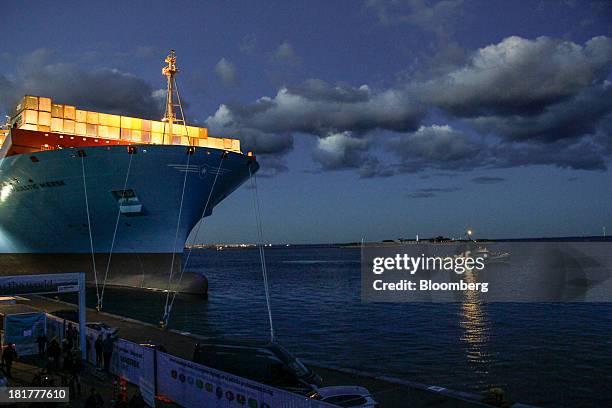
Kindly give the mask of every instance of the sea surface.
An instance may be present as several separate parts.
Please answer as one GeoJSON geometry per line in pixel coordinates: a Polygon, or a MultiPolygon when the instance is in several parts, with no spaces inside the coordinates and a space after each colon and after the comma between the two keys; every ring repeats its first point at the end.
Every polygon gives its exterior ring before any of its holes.
{"type": "MultiPolygon", "coordinates": [[[[494,386],[503,388],[511,399],[531,404],[554,407],[612,406],[612,303],[362,303],[360,296],[360,249],[324,247],[284,247],[265,249],[274,326],[277,340],[302,359],[461,390],[482,391],[494,386]]],[[[208,336],[267,340],[270,334],[259,255],[256,249],[194,250],[187,269],[205,274],[209,280],[209,300],[179,295],[171,315],[170,327],[208,336]]],[[[162,315],[165,294],[157,292],[130,292],[106,289],[104,310],[157,324],[162,315]]],[[[88,302],[95,305],[95,292],[89,291],[88,302]]]]}

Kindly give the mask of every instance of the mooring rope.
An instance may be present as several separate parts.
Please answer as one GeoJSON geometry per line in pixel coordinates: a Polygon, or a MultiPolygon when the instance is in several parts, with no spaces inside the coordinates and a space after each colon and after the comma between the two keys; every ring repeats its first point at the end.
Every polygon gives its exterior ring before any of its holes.
{"type": "Polygon", "coordinates": [[[92,233],[91,221],[89,204],[88,199],[88,195],[84,162],[84,158],[86,154],[84,150],[79,151],[79,155],[81,158],[82,175],[83,179],[83,185],[88,227],[90,246],[92,262],[92,266],[94,274],[95,286],[96,290],[97,304],[100,304],[100,297],[98,280],[96,264],[95,259],[95,254],[92,233]]]}
{"type": "MultiPolygon", "coordinates": [[[[166,305],[164,318],[161,323],[163,327],[166,327],[169,321],[170,316],[175,300],[177,294],[185,271],[189,262],[193,247],[192,245],[188,251],[184,265],[182,266],[180,275],[177,283],[174,290],[172,292],[172,298],[169,304],[166,305]]],[[[200,229],[212,196],[222,165],[227,153],[225,151],[222,156],[216,171],[214,179],[212,184],[199,222],[194,235],[197,238],[200,229]]],[[[172,291],[168,291],[168,294],[172,291]]]]}
{"type": "Polygon", "coordinates": [[[190,158],[193,153],[192,148],[190,147],[187,154],[187,160],[185,169],[185,173],[183,182],[178,215],[173,248],[168,281],[168,289],[166,295],[164,310],[164,315],[163,319],[164,325],[167,320],[166,316],[168,313],[169,293],[170,293],[172,279],[174,272],[174,263],[179,232],[183,206],[186,187],[187,177],[189,173],[190,158]]]}
{"type": "Polygon", "coordinates": [[[271,343],[275,343],[275,336],[272,315],[268,281],[267,268],[265,256],[263,236],[263,232],[261,211],[259,201],[258,189],[256,175],[251,172],[251,168],[249,166],[249,171],[253,192],[253,203],[257,227],[257,231],[259,244],[258,243],[259,249],[260,261],[262,272],[266,302],[270,328],[270,339],[271,343]]]}
{"type": "MultiPolygon", "coordinates": [[[[115,223],[113,236],[109,253],[109,256],[104,277],[101,293],[96,309],[99,311],[102,309],[103,303],[103,299],[108,276],[110,269],[111,262],[119,223],[121,214],[121,205],[119,204],[115,223]]],[[[135,151],[131,151],[128,147],[129,160],[122,192],[124,196],[127,188],[127,185],[131,168],[132,161],[135,151]]]]}

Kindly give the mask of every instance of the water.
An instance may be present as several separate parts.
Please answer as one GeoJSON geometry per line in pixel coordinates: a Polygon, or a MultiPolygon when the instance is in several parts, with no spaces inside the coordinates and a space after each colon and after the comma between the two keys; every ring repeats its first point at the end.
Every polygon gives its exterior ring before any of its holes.
{"type": "MultiPolygon", "coordinates": [[[[553,304],[495,303],[489,304],[467,303],[440,304],[430,303],[360,303],[360,254],[358,249],[321,248],[290,248],[270,249],[266,251],[273,315],[277,339],[301,358],[462,390],[482,391],[492,386],[502,387],[513,400],[545,406],[612,406],[612,304],[590,303],[553,304]]],[[[170,322],[171,327],[205,335],[219,337],[268,339],[269,333],[263,286],[257,250],[193,251],[189,269],[201,271],[210,279],[210,297],[208,301],[185,297],[178,297],[170,322]]],[[[107,290],[104,310],[155,323],[161,318],[165,294],[107,290]]],[[[94,305],[95,295],[91,291],[89,301],[94,305]]]]}

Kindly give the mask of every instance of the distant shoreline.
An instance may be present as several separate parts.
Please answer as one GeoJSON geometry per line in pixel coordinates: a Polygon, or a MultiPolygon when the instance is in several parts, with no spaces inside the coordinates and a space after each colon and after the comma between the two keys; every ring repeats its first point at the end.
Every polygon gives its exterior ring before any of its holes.
{"type": "MultiPolygon", "coordinates": [[[[361,243],[361,242],[305,244],[265,244],[266,248],[274,249],[283,248],[313,248],[322,247],[329,248],[333,247],[340,248],[359,248],[363,245],[369,247],[381,247],[414,244],[425,244],[429,243],[434,244],[451,244],[461,242],[469,242],[465,239],[452,239],[439,237],[416,240],[414,239],[409,240],[407,239],[387,240],[361,243]]],[[[612,242],[612,236],[570,236],[566,237],[550,237],[528,238],[477,239],[474,241],[483,243],[488,242],[612,242]]],[[[252,249],[257,247],[257,244],[247,243],[240,243],[238,244],[206,244],[186,245],[184,249],[211,249],[215,250],[246,249],[252,249]]]]}

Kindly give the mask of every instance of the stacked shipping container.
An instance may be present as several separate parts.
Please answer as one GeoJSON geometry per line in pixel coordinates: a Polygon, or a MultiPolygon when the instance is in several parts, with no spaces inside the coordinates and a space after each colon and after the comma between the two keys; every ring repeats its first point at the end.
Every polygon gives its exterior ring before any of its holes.
{"type": "Polygon", "coordinates": [[[136,143],[164,144],[185,145],[214,148],[240,152],[240,143],[239,139],[218,138],[208,137],[207,129],[198,127],[174,124],[171,130],[168,123],[159,121],[81,110],[73,106],[52,103],[51,98],[25,95],[16,108],[12,123],[19,129],[32,130],[106,139],[130,141],[136,143]]]}

